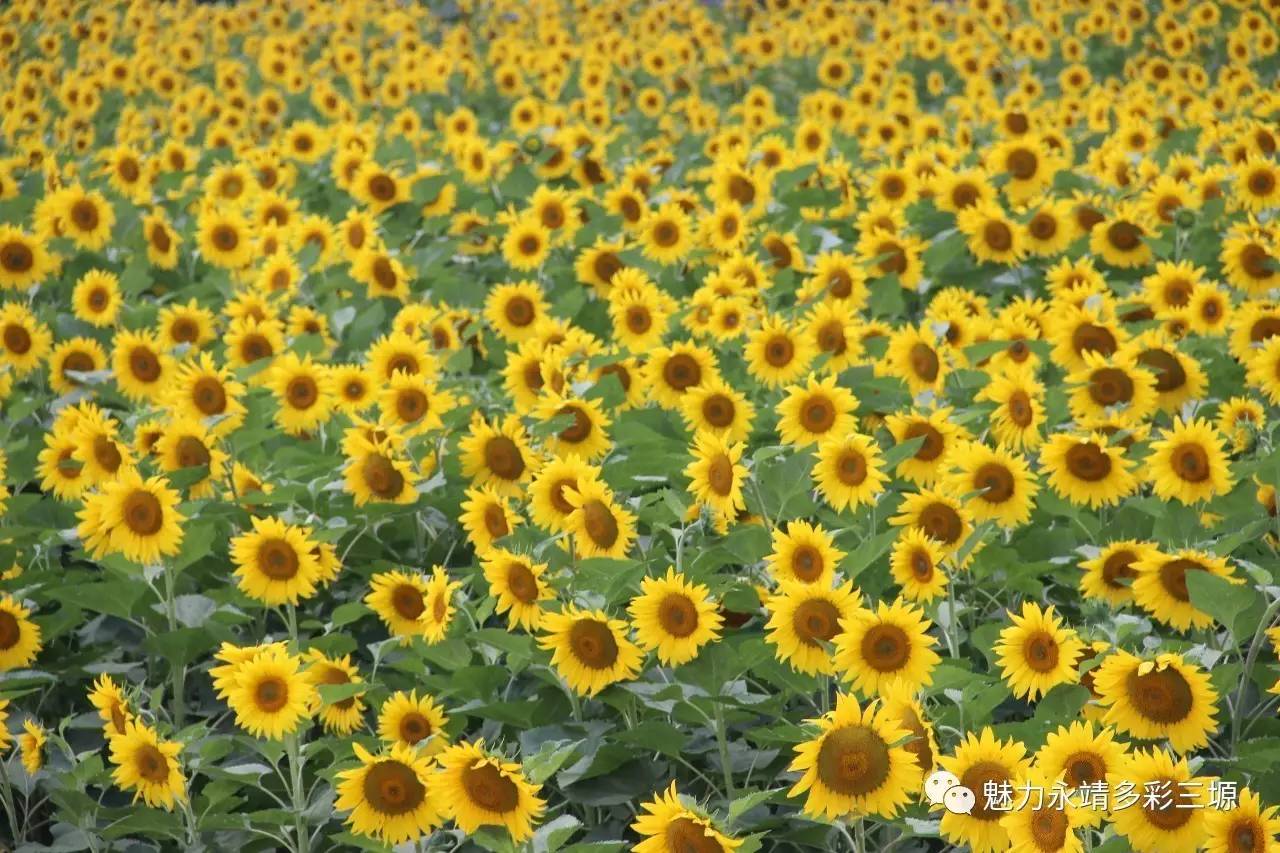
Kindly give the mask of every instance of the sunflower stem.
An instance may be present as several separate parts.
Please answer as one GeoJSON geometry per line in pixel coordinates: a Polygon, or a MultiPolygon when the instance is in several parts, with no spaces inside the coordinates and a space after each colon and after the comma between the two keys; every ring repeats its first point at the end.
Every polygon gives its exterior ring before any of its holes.
{"type": "Polygon", "coordinates": [[[718,750],[724,781],[726,798],[731,801],[735,798],[735,791],[723,707],[720,702],[716,702],[714,709],[714,720],[718,750]]]}
{"type": "Polygon", "coordinates": [[[0,758],[0,794],[11,829],[13,841],[17,844],[25,843],[25,834],[21,830],[17,816],[16,805],[13,796],[13,788],[7,771],[7,760],[0,758]]]}
{"type": "Polygon", "coordinates": [[[295,653],[300,651],[298,639],[297,617],[295,605],[288,602],[285,606],[285,614],[287,627],[292,647],[295,653]]]}
{"type": "Polygon", "coordinates": [[[306,799],[303,781],[303,762],[301,746],[297,732],[286,735],[285,746],[289,761],[291,795],[295,824],[295,853],[309,853],[310,837],[307,831],[304,815],[306,804],[306,799]]]}
{"type": "MultiPolygon", "coordinates": [[[[175,726],[180,729],[185,725],[185,682],[186,666],[170,661],[170,668],[174,703],[173,716],[175,726]]],[[[176,631],[178,626],[176,610],[176,601],[174,572],[170,564],[166,563],[163,567],[164,589],[164,601],[169,633],[176,631]]]]}
{"type": "Polygon", "coordinates": [[[1237,757],[1237,747],[1240,737],[1245,687],[1250,683],[1252,670],[1257,660],[1266,631],[1280,609],[1280,598],[1271,602],[1260,619],[1243,661],[1243,669],[1231,708],[1232,718],[1231,756],[1237,757]]]}

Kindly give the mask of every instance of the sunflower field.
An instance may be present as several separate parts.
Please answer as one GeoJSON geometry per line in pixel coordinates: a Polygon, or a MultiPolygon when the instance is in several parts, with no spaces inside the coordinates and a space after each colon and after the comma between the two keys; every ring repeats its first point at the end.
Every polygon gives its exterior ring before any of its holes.
{"type": "Polygon", "coordinates": [[[0,8],[0,843],[2,851],[425,851],[523,853],[1014,850],[1035,853],[1280,853],[1280,0],[723,0],[337,0],[15,0],[0,8]]]}

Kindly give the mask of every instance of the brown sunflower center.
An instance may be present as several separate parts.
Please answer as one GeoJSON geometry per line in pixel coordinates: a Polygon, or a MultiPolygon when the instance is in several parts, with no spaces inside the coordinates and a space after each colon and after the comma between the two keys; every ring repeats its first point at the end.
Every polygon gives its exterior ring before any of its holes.
{"type": "Polygon", "coordinates": [[[1107,769],[1104,761],[1097,753],[1085,752],[1077,752],[1068,757],[1064,764],[1064,774],[1065,780],[1070,788],[1078,788],[1086,784],[1094,783],[1105,779],[1107,769]]]}
{"type": "Polygon", "coordinates": [[[2,335],[5,348],[16,355],[23,355],[31,350],[33,343],[30,332],[22,325],[15,323],[5,325],[2,335]]]}
{"type": "Polygon", "coordinates": [[[129,354],[128,362],[130,371],[135,378],[146,383],[155,382],[160,376],[162,371],[160,362],[155,353],[146,347],[135,347],[129,354]]]}
{"type": "Polygon", "coordinates": [[[8,649],[16,646],[20,639],[22,634],[19,621],[13,614],[5,610],[0,610],[0,649],[8,649]]]}
{"type": "Polygon", "coordinates": [[[510,480],[518,480],[523,474],[526,468],[524,459],[518,446],[513,440],[505,436],[498,435],[489,439],[484,446],[484,456],[486,467],[501,479],[510,480]]]}
{"type": "Polygon", "coordinates": [[[392,499],[398,497],[403,490],[405,482],[403,474],[398,471],[391,460],[381,454],[372,454],[365,459],[361,467],[361,475],[366,485],[373,494],[382,499],[392,499]]]}
{"type": "Polygon", "coordinates": [[[1142,231],[1137,225],[1126,221],[1119,221],[1109,225],[1106,232],[1109,243],[1115,248],[1123,252],[1133,251],[1140,246],[1142,231]]]}
{"type": "Polygon", "coordinates": [[[277,676],[269,676],[259,680],[254,689],[254,700],[258,710],[265,713],[274,713],[279,711],[287,705],[289,700],[289,693],[288,684],[281,678],[277,676]]]}
{"type": "Polygon", "coordinates": [[[913,456],[916,460],[928,462],[935,460],[942,454],[945,448],[945,440],[941,432],[932,425],[926,421],[917,421],[908,425],[904,433],[904,442],[922,437],[923,441],[913,456]]]}
{"type": "Polygon", "coordinates": [[[1058,230],[1057,220],[1051,215],[1042,212],[1036,214],[1030,221],[1027,227],[1032,236],[1038,240],[1045,241],[1051,240],[1056,234],[1058,230]]]}
{"type": "Polygon", "coordinates": [[[133,754],[134,765],[139,776],[155,785],[163,783],[168,779],[169,771],[167,759],[157,747],[150,744],[144,744],[133,754]]]}
{"type": "Polygon", "coordinates": [[[1185,825],[1192,819],[1196,805],[1194,793],[1184,788],[1179,780],[1175,779],[1162,778],[1149,780],[1144,787],[1148,790],[1169,791],[1168,797],[1143,797],[1142,808],[1146,819],[1158,829],[1171,833],[1185,825]]]}
{"type": "Polygon", "coordinates": [[[1036,631],[1026,638],[1023,644],[1023,658],[1026,665],[1035,672],[1044,673],[1053,671],[1057,667],[1059,660],[1059,646],[1053,636],[1043,631],[1036,631]]]}
{"type": "Polygon", "coordinates": [[[133,533],[142,536],[153,536],[163,527],[164,511],[160,502],[151,492],[144,489],[136,489],[124,499],[121,515],[126,525],[133,533]]]}
{"type": "Polygon", "coordinates": [[[690,636],[697,629],[699,621],[697,608],[693,602],[687,595],[673,593],[665,596],[660,603],[658,610],[658,620],[665,632],[675,637],[682,638],[690,636]]]}
{"type": "Polygon", "coordinates": [[[1188,571],[1207,571],[1203,565],[1193,560],[1184,558],[1179,558],[1168,561],[1161,565],[1159,571],[1160,583],[1169,595],[1181,602],[1190,603],[1190,598],[1186,578],[1188,571]]]}
{"type": "Polygon", "coordinates": [[[816,647],[833,638],[839,631],[840,612],[834,604],[823,599],[814,598],[801,602],[796,608],[793,618],[793,628],[799,641],[807,645],[816,647]]]}
{"type": "Polygon", "coordinates": [[[377,173],[370,178],[367,184],[367,188],[370,194],[376,201],[385,202],[395,198],[397,191],[396,183],[390,176],[383,173],[377,173]]]}
{"type": "Polygon", "coordinates": [[[309,409],[316,404],[319,398],[319,389],[315,380],[309,376],[296,376],[287,383],[285,396],[290,406],[299,410],[309,409]]]}
{"type": "Polygon", "coordinates": [[[1011,775],[1005,766],[993,761],[979,761],[965,771],[960,778],[960,784],[974,793],[976,801],[970,816],[978,821],[997,821],[1007,813],[999,808],[999,802],[985,795],[989,783],[996,785],[992,790],[998,790],[999,785],[1012,782],[1011,775]]]}
{"type": "Polygon", "coordinates": [[[933,382],[937,379],[940,368],[940,364],[936,350],[921,341],[912,346],[909,355],[910,368],[917,377],[926,382],[933,382]]]}
{"type": "Polygon", "coordinates": [[[913,736],[901,746],[915,757],[916,761],[926,775],[933,769],[934,758],[928,735],[923,722],[912,707],[906,707],[900,722],[901,726],[913,736]]]}
{"type": "Polygon", "coordinates": [[[1267,279],[1274,275],[1275,271],[1271,265],[1272,259],[1268,251],[1262,246],[1252,242],[1240,252],[1239,259],[1240,265],[1249,277],[1258,280],[1267,279]]]}
{"type": "Polygon", "coordinates": [[[724,849],[718,840],[708,835],[705,826],[687,817],[679,817],[669,822],[663,834],[665,845],[663,849],[672,853],[724,853],[724,849]]]}
{"type": "Polygon", "coordinates": [[[432,723],[422,714],[411,710],[400,719],[398,729],[400,739],[411,745],[419,742],[430,736],[433,731],[432,723]]]}
{"type": "Polygon", "coordinates": [[[521,562],[510,562],[506,570],[506,578],[507,586],[512,596],[524,604],[533,604],[538,598],[538,586],[536,577],[527,565],[521,562]]]}
{"type": "Polygon", "coordinates": [[[495,539],[501,538],[507,535],[510,531],[505,511],[502,505],[498,503],[490,503],[485,508],[483,514],[483,521],[488,534],[495,539]]]}
{"type": "Polygon", "coordinates": [[[1256,819],[1248,815],[1242,815],[1233,821],[1225,834],[1226,838],[1226,853],[1264,853],[1272,834],[1266,832],[1256,819]]]}
{"type": "Polygon", "coordinates": [[[617,542],[620,533],[617,520],[612,510],[604,501],[594,499],[585,503],[582,508],[583,525],[588,535],[596,545],[602,548],[610,548],[617,542]]]}
{"type": "Polygon", "coordinates": [[[886,782],[890,774],[891,764],[889,747],[878,733],[869,727],[858,725],[849,725],[830,731],[824,736],[817,756],[816,767],[818,778],[825,787],[845,796],[864,796],[876,791],[886,782]]]}
{"type": "Polygon", "coordinates": [[[608,669],[614,665],[619,655],[619,650],[616,639],[608,624],[600,620],[588,618],[579,618],[571,627],[569,633],[569,646],[578,662],[589,669],[601,670],[608,669]]]}
{"type": "Polygon", "coordinates": [[[70,210],[70,217],[78,229],[85,231],[92,231],[98,227],[100,220],[99,212],[95,203],[87,199],[83,199],[76,202],[70,210]]]}
{"type": "Polygon", "coordinates": [[[1017,426],[1023,428],[1030,426],[1034,419],[1034,412],[1029,395],[1023,391],[1019,390],[1013,392],[1009,397],[1006,403],[1006,409],[1009,419],[1017,426]]]}
{"type": "Polygon", "coordinates": [[[1013,244],[1013,233],[1006,223],[995,221],[987,223],[983,229],[983,240],[989,248],[997,252],[1005,252],[1011,249],[1013,244]]]}
{"type": "Polygon", "coordinates": [[[471,766],[464,769],[461,776],[462,787],[471,803],[485,811],[504,814],[515,810],[519,804],[519,787],[490,762],[485,762],[475,766],[471,766]]]}
{"type": "Polygon", "coordinates": [[[676,392],[681,392],[700,383],[702,378],[702,370],[696,359],[687,354],[679,353],[669,358],[663,367],[663,377],[667,385],[676,392]]]}
{"type": "Polygon", "coordinates": [[[230,252],[235,250],[238,246],[240,241],[238,232],[234,227],[227,225],[218,225],[213,228],[211,234],[211,241],[218,250],[225,252],[230,252]]]}
{"type": "Polygon", "coordinates": [[[1116,590],[1126,590],[1130,586],[1123,581],[1130,580],[1136,577],[1138,572],[1132,567],[1138,556],[1132,551],[1125,549],[1114,552],[1103,563],[1101,570],[1103,582],[1110,588],[1116,590]]]}
{"type": "Polygon", "coordinates": [[[300,567],[297,553],[293,547],[288,541],[281,539],[267,539],[259,545],[257,556],[257,567],[265,575],[272,580],[283,581],[289,580],[296,576],[300,567]]]}
{"type": "Polygon", "coordinates": [[[981,466],[975,473],[973,479],[974,486],[984,490],[980,497],[984,501],[991,503],[1003,503],[1009,500],[1014,496],[1017,484],[1013,473],[1003,464],[996,462],[990,462],[981,466]]]}
{"type": "Polygon", "coordinates": [[[395,816],[407,814],[418,808],[426,798],[426,788],[410,766],[395,760],[382,760],[371,766],[365,776],[363,786],[363,797],[377,814],[395,816]]]}
{"type": "Polygon", "coordinates": [[[708,396],[703,400],[701,408],[702,414],[705,420],[714,427],[723,429],[733,424],[735,417],[735,407],[732,398],[718,392],[708,396]]]}
{"type": "Polygon", "coordinates": [[[930,554],[925,549],[916,549],[909,555],[908,564],[913,577],[920,583],[925,583],[932,579],[934,572],[934,565],[930,554]]]}
{"type": "Polygon", "coordinates": [[[825,561],[821,552],[816,547],[806,544],[802,544],[795,547],[792,553],[790,562],[792,573],[799,579],[807,583],[813,582],[822,576],[825,566],[825,561]]]}
{"type": "Polygon", "coordinates": [[[425,603],[420,591],[415,586],[401,583],[392,590],[390,598],[392,606],[399,616],[406,620],[415,621],[425,610],[425,603]]]}
{"type": "Polygon", "coordinates": [[[1066,466],[1071,475],[1078,479],[1088,482],[1097,482],[1106,479],[1112,470],[1112,458],[1098,446],[1090,441],[1073,445],[1066,453],[1065,458],[1066,466]]]}
{"type": "Polygon", "coordinates": [[[1252,172],[1249,176],[1247,181],[1249,190],[1253,195],[1260,196],[1268,196],[1276,189],[1276,180],[1274,174],[1268,169],[1260,169],[1252,172]]]}
{"type": "Polygon", "coordinates": [[[199,336],[199,327],[195,322],[187,318],[177,318],[170,327],[169,333],[172,340],[177,343],[191,343],[197,340],[199,336]]]}
{"type": "Polygon", "coordinates": [[[1033,151],[1023,148],[1017,148],[1012,151],[1007,158],[1006,163],[1009,172],[1018,180],[1027,180],[1035,176],[1038,166],[1038,158],[1033,151]]]}
{"type": "Polygon", "coordinates": [[[708,463],[706,476],[708,484],[715,493],[722,496],[727,496],[731,494],[734,483],[734,465],[726,454],[721,453],[714,456],[708,463]]]}
{"type": "Polygon", "coordinates": [[[1171,466],[1176,476],[1185,481],[1196,483],[1205,482],[1211,475],[1210,464],[1207,452],[1204,447],[1197,443],[1184,443],[1174,449],[1170,458],[1171,466]]]}
{"type": "Polygon", "coordinates": [[[676,224],[668,220],[662,220],[655,224],[652,230],[652,238],[657,245],[662,248],[669,248],[676,245],[679,241],[680,237],[680,230],[676,224]]]}
{"type": "Polygon", "coordinates": [[[1171,666],[1164,669],[1154,669],[1144,674],[1139,674],[1136,668],[1128,675],[1125,686],[1129,704],[1143,717],[1163,725],[1171,725],[1182,721],[1190,715],[1195,705],[1195,699],[1190,684],[1176,668],[1171,666]]]}
{"type": "Polygon", "coordinates": [[[941,542],[945,545],[952,545],[958,542],[963,532],[963,520],[954,508],[944,503],[936,502],[929,504],[921,510],[917,518],[917,526],[924,530],[929,536],[941,542]]]}
{"type": "Polygon", "coordinates": [[[800,421],[803,428],[810,433],[824,433],[828,431],[834,426],[837,416],[836,408],[833,402],[825,396],[815,395],[805,400],[800,409],[800,421]]]}
{"type": "Polygon", "coordinates": [[[1117,347],[1116,339],[1110,330],[1102,326],[1090,323],[1083,323],[1074,330],[1072,337],[1072,347],[1079,354],[1088,351],[1096,352],[1106,356],[1113,354],[1117,347]]]}
{"type": "Polygon", "coordinates": [[[224,387],[218,379],[206,376],[200,378],[193,384],[191,398],[196,407],[203,415],[208,416],[218,415],[225,411],[227,404],[227,399],[224,387]]]}
{"type": "Polygon", "coordinates": [[[795,345],[788,336],[779,334],[771,337],[765,345],[763,352],[765,361],[771,366],[777,368],[786,367],[795,357],[795,345]]]}
{"type": "Polygon", "coordinates": [[[1103,368],[1091,372],[1088,389],[1090,395],[1094,402],[1104,407],[1131,402],[1135,389],[1133,381],[1124,370],[1116,368],[1103,368]]]}
{"type": "Polygon", "coordinates": [[[15,239],[0,246],[0,265],[9,272],[18,273],[24,273],[33,268],[35,262],[33,250],[26,244],[15,239]]]}
{"type": "Polygon", "coordinates": [[[1153,349],[1142,352],[1138,357],[1139,363],[1148,368],[1155,374],[1157,392],[1164,393],[1176,390],[1183,387],[1187,380],[1187,375],[1180,360],[1170,352],[1159,349],[1153,349]]]}
{"type": "Polygon", "coordinates": [[[845,448],[836,460],[835,470],[838,480],[847,487],[856,487],[865,482],[868,472],[868,466],[865,458],[861,452],[853,448],[845,448]]]}
{"type": "Polygon", "coordinates": [[[1070,828],[1066,812],[1051,805],[1047,805],[1042,808],[1035,808],[1030,820],[1030,831],[1036,846],[1041,850],[1049,851],[1062,849],[1068,832],[1070,828]]]}
{"type": "Polygon", "coordinates": [[[911,645],[909,637],[899,626],[888,624],[878,624],[873,626],[865,633],[860,646],[862,655],[867,664],[879,672],[896,672],[903,668],[910,657],[911,645]]]}

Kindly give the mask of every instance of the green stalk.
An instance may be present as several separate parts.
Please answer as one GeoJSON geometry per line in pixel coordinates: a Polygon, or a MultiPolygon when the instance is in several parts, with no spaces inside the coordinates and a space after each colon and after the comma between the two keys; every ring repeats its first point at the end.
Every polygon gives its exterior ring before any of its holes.
{"type": "Polygon", "coordinates": [[[303,763],[300,740],[296,732],[286,736],[285,745],[290,767],[291,793],[292,808],[294,813],[296,842],[295,849],[296,853],[309,853],[309,837],[304,816],[306,805],[306,796],[303,781],[303,763]]]}

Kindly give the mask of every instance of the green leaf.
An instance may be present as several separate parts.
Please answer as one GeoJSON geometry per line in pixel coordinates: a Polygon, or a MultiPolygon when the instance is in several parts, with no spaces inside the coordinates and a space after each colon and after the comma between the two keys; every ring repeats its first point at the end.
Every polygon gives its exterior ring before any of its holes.
{"type": "Polygon", "coordinates": [[[363,694],[368,689],[369,685],[363,682],[354,683],[338,684],[331,685],[327,684],[319,685],[318,690],[324,705],[332,705],[363,694]]]}
{"type": "Polygon", "coordinates": [[[1233,637],[1239,642],[1253,634],[1265,608],[1255,589],[1247,583],[1233,583],[1227,579],[1202,570],[1190,570],[1185,573],[1186,585],[1193,605],[1211,616],[1230,631],[1233,637]]]}

